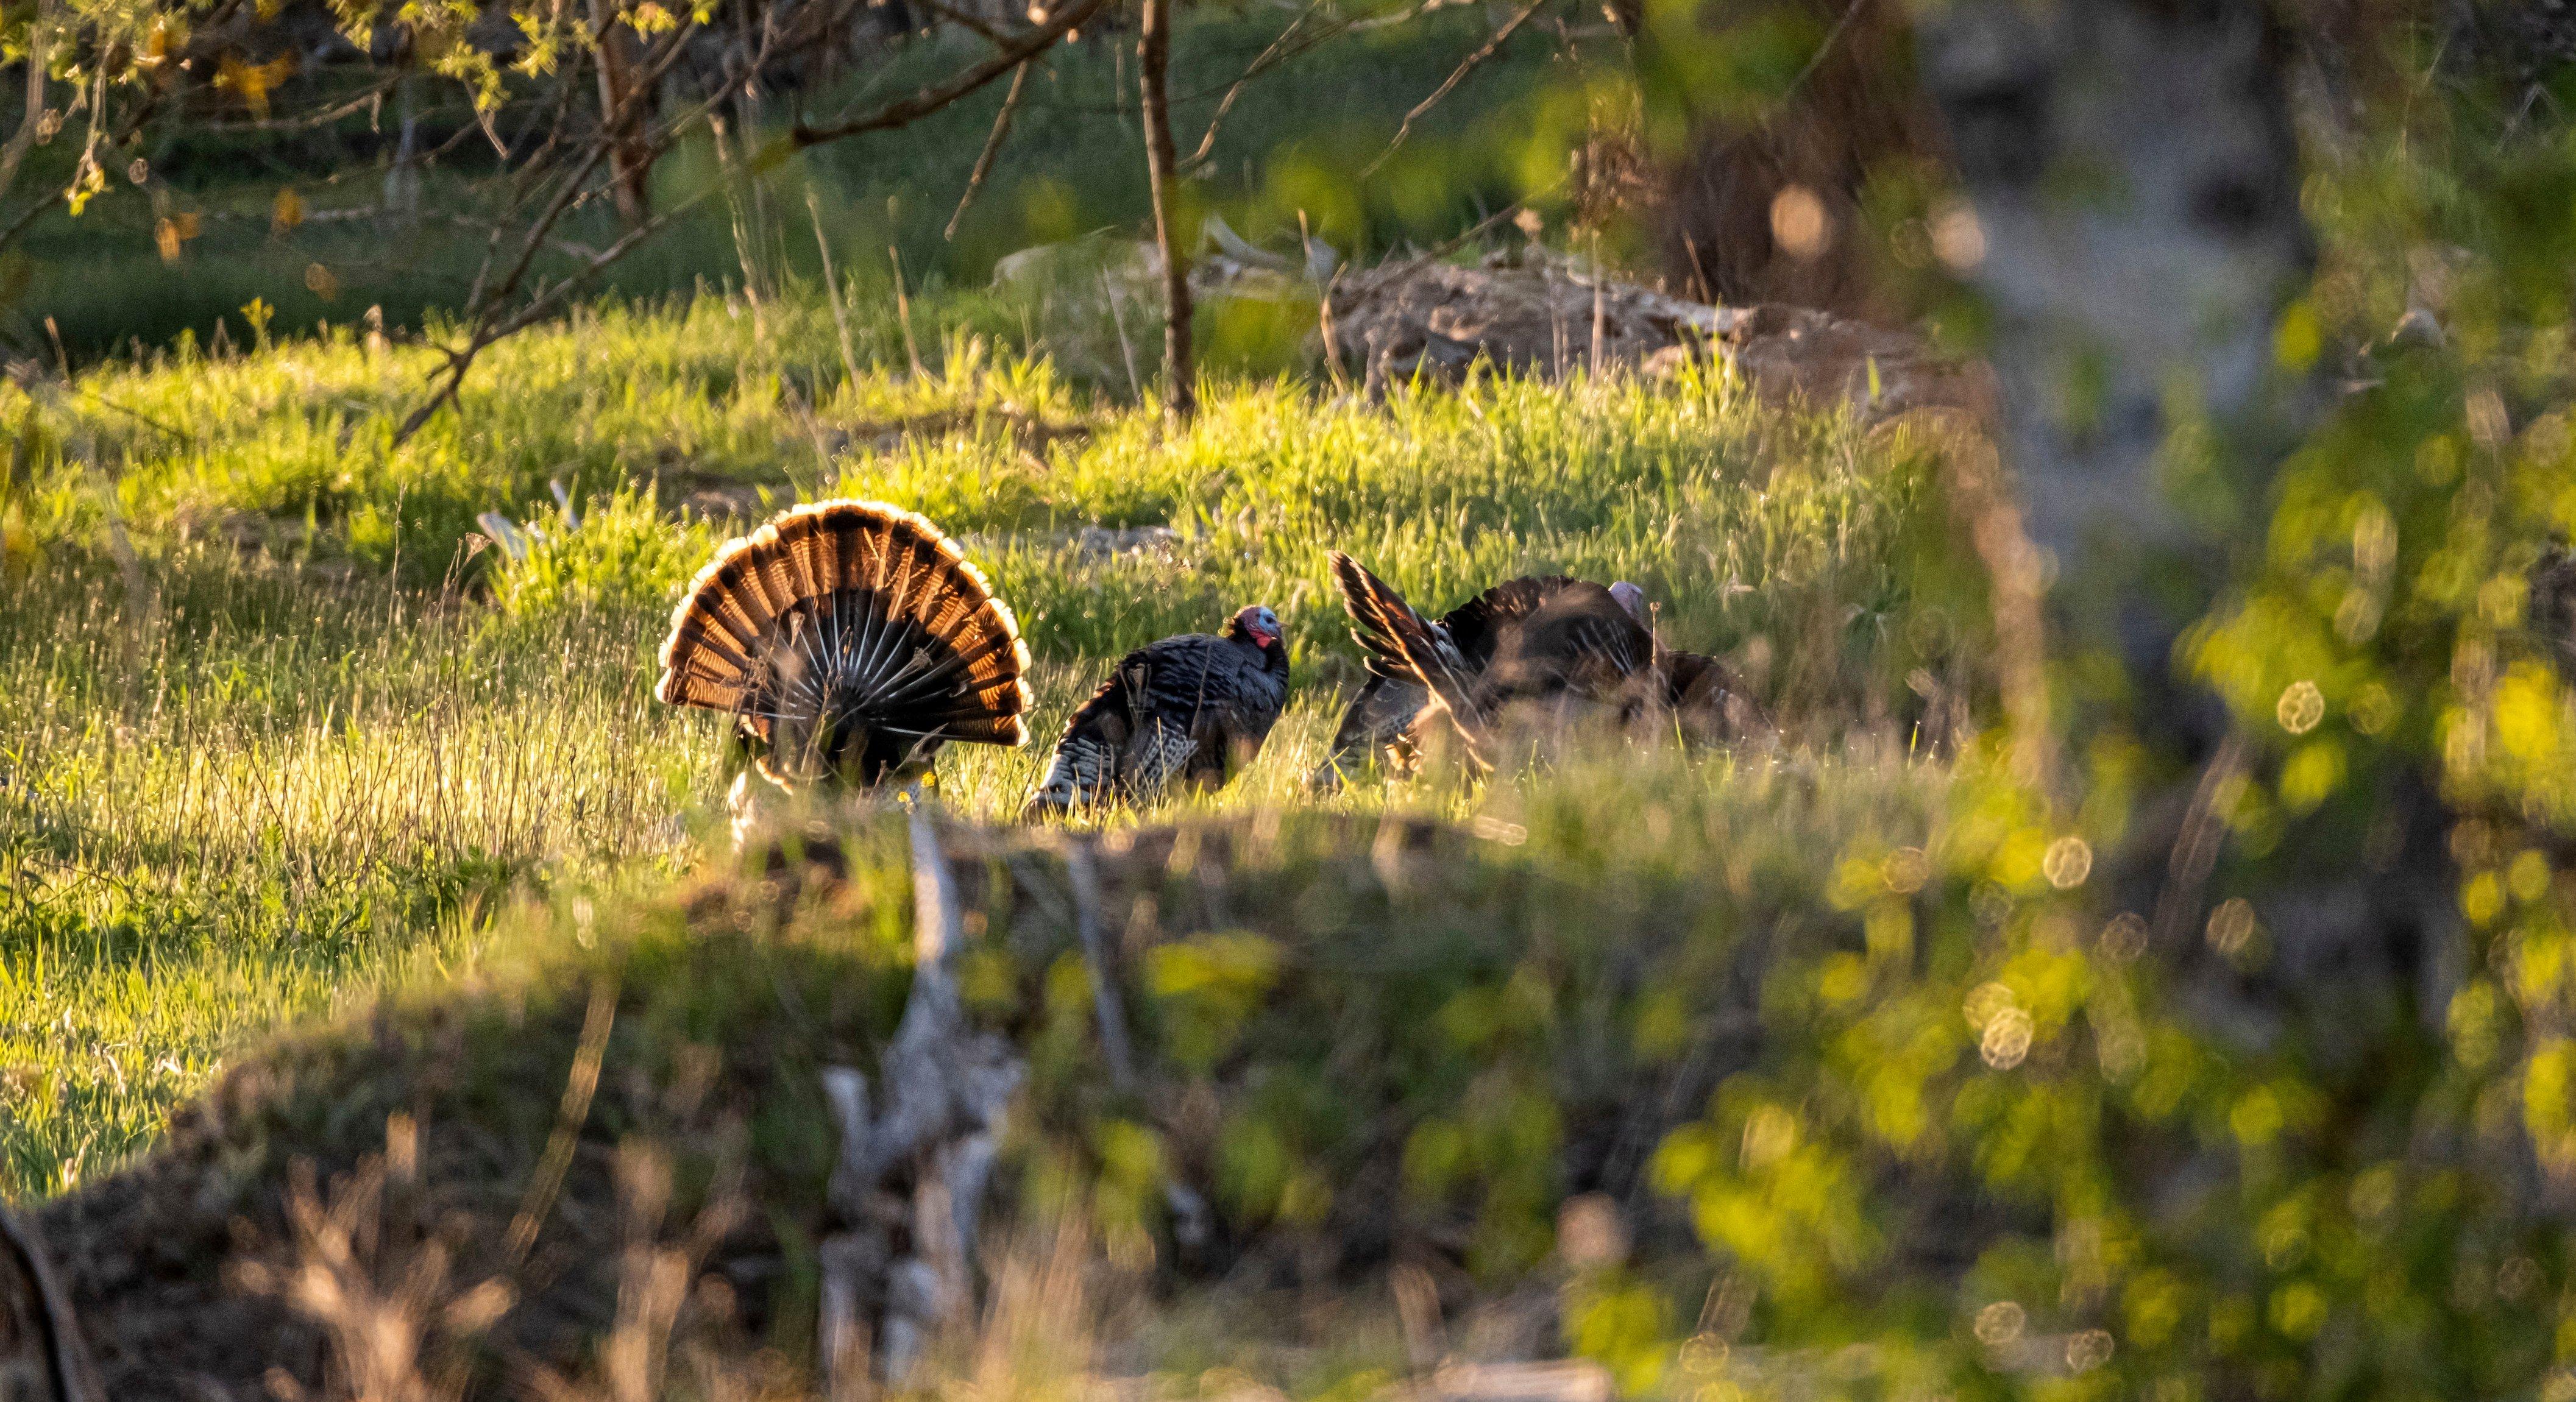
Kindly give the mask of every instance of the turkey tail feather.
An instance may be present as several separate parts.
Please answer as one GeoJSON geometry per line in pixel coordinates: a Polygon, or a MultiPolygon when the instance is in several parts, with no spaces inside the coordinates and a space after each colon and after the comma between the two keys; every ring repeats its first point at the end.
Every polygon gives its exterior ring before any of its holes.
{"type": "Polygon", "coordinates": [[[698,574],[673,614],[655,695],[666,703],[731,712],[762,742],[834,746],[859,729],[917,747],[924,741],[956,740],[1014,746],[1026,740],[1028,654],[1014,617],[952,540],[919,515],[882,503],[844,500],[796,506],[747,536],[728,541],[698,574]]]}
{"type": "Polygon", "coordinates": [[[1353,636],[1383,666],[1387,675],[1424,686],[1460,733],[1470,760],[1480,769],[1491,769],[1480,742],[1485,720],[1469,691],[1469,682],[1454,646],[1444,642],[1429,623],[1396,591],[1344,552],[1331,552],[1330,563],[1354,623],[1353,636]]]}

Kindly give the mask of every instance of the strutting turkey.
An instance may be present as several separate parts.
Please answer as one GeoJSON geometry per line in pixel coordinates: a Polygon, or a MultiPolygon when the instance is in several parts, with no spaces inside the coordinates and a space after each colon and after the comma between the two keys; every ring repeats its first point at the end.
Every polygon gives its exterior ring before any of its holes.
{"type": "Polygon", "coordinates": [[[1024,808],[1024,818],[1070,812],[1117,800],[1143,803],[1177,780],[1203,789],[1220,787],[1256,756],[1285,705],[1289,666],[1278,620],[1270,608],[1254,604],[1235,613],[1219,635],[1192,634],[1166,638],[1125,655],[1099,690],[1073,714],[1042,779],[1024,808]]]}
{"type": "Polygon", "coordinates": [[[1393,589],[1346,554],[1334,551],[1330,562],[1374,677],[1345,718],[1332,763],[1382,743],[1409,762],[1419,750],[1427,723],[1455,729],[1470,764],[1482,772],[1492,766],[1493,730],[1508,711],[1533,704],[1563,712],[1577,706],[1605,709],[1622,725],[1650,722],[1700,742],[1722,739],[1747,729],[1758,717],[1721,662],[1709,656],[1665,648],[1647,622],[1643,591],[1625,582],[1609,587],[1561,576],[1517,579],[1495,587],[1436,622],[1424,619],[1393,589]]]}
{"type": "MultiPolygon", "coordinates": [[[[1028,655],[1012,614],[954,542],[921,516],[884,503],[842,500],[796,506],[750,534],[720,546],[674,611],[655,696],[665,703],[723,711],[734,718],[734,739],[764,777],[785,788],[907,784],[929,775],[935,752],[951,741],[1017,746],[1026,741],[1028,655]]],[[[737,777],[734,802],[738,822],[746,817],[750,768],[737,777]]]]}

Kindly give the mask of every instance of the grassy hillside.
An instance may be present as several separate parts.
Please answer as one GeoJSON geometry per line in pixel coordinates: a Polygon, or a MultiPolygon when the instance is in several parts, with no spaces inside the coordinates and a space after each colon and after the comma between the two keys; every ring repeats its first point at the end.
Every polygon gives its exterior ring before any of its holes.
{"type": "MultiPolygon", "coordinates": [[[[1760,1004],[1761,971],[1833,960],[1858,917],[1808,919],[1834,866],[1945,839],[1948,786],[1935,769],[1891,756],[1823,769],[1622,759],[1488,799],[1484,835],[1398,817],[1314,812],[1179,815],[1177,826],[1119,827],[1100,847],[1102,919],[1119,937],[1140,1083],[1121,1087],[1100,1055],[1062,857],[1050,833],[950,830],[974,944],[961,965],[973,1017],[1030,1049],[1029,1113],[1013,1131],[1004,1214],[1031,1236],[1071,1220],[1112,1267],[1085,1269],[1097,1313],[1071,1309],[1037,1366],[1070,1392],[1093,1370],[1192,1376],[1226,1364],[1305,1395],[1373,1391],[1406,1367],[1383,1300],[1335,1281],[1394,1252],[1435,1265],[1451,1298],[1502,1297],[1555,1254],[1555,1206],[1570,1192],[1632,1194],[1656,1145],[1727,1079],[1763,1063],[1752,1024],[1807,1016],[1760,1004]],[[1175,1252],[1166,1180],[1204,1198],[1205,1232],[1175,1252]],[[1160,1283],[1221,1277],[1231,1289],[1166,1299],[1160,1283]]],[[[359,1235],[359,1273],[389,1280],[416,1269],[434,1238],[446,1274],[403,1309],[426,1327],[428,1360],[530,1358],[581,1376],[592,1339],[580,1322],[627,1279],[617,1246],[641,1161],[666,1176],[669,1232],[731,1214],[705,1258],[677,1340],[733,1365],[764,1355],[786,1397],[812,1354],[817,1242],[830,1228],[822,1194],[837,1145],[818,1076],[826,1064],[868,1065],[903,1007],[910,899],[901,820],[878,812],[766,880],[718,869],[683,888],[526,900],[505,915],[476,974],[266,1048],[188,1115],[140,1170],[44,1211],[103,1354],[130,1396],[180,1395],[192,1374],[250,1389],[274,1358],[309,1377],[304,1353],[241,1351],[238,1338],[304,1338],[295,1308],[238,1280],[287,1281],[316,1248],[290,1224],[295,1160],[306,1160],[359,1235]],[[598,1029],[602,1071],[583,1152],[524,1272],[508,1264],[505,1229],[544,1150],[585,1028],[598,1029]],[[436,1323],[482,1278],[522,1281],[524,1292],[488,1335],[436,1323]],[[378,1203],[356,1186],[392,1152],[409,1160],[378,1203]]],[[[1655,1285],[1684,1299],[1709,1287],[1679,1207],[1641,1218],[1655,1285]]],[[[1569,1319],[1633,1350],[1636,1281],[1598,1270],[1567,1303],[1569,1319]]],[[[1926,1032],[1954,1050],[1972,1034],[1950,1017],[1926,1032]]]]}
{"type": "MultiPolygon", "coordinates": [[[[1667,637],[1731,656],[1788,725],[1788,745],[1830,766],[1849,736],[1904,747],[1922,689],[1969,686],[1956,657],[1965,607],[1918,607],[1946,578],[1950,528],[1928,502],[1926,463],[1900,440],[1760,408],[1724,382],[1481,383],[1464,395],[1398,393],[1381,409],[1283,382],[1224,382],[1186,433],[1068,386],[1005,336],[1013,309],[980,296],[923,309],[938,374],[843,373],[828,309],[809,297],[763,316],[711,296],[657,307],[603,307],[498,347],[454,412],[399,449],[390,434],[427,362],[344,330],[224,358],[185,350],[90,373],[39,400],[0,390],[0,420],[17,434],[15,483],[1,516],[13,586],[0,599],[0,951],[0,1169],[11,1192],[59,1192],[128,1154],[250,1038],[303,1014],[355,1004],[389,982],[470,971],[484,954],[489,916],[512,890],[560,891],[693,864],[717,788],[717,721],[651,703],[652,655],[675,592],[720,538],[793,500],[847,494],[902,502],[961,534],[1018,613],[1039,660],[1042,737],[1124,649],[1269,601],[1288,623],[1297,688],[1289,717],[1253,772],[1207,806],[1463,811],[1455,788],[1361,785],[1329,801],[1304,794],[1356,661],[1323,569],[1325,547],[1349,548],[1429,606],[1527,569],[1639,580],[1660,604],[1667,637]],[[495,509],[545,534],[523,561],[479,545],[474,516],[495,509]],[[1168,527],[1143,549],[1107,552],[1080,530],[1168,527]]],[[[1011,814],[1044,758],[1038,750],[953,752],[942,765],[946,800],[969,817],[1011,814]]],[[[884,307],[860,306],[862,345],[900,356],[884,307]]]]}

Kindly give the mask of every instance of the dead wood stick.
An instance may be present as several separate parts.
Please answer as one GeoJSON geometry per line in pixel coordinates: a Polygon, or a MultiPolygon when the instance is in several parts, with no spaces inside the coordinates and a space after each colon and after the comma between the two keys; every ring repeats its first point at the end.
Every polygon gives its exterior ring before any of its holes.
{"type": "Polygon", "coordinates": [[[968,183],[943,233],[943,240],[953,241],[960,223],[988,178],[1020,104],[1033,61],[1024,61],[1014,71],[1012,81],[984,146],[971,170],[968,183]]]}
{"type": "Polygon", "coordinates": [[[1101,913],[1102,902],[1098,871],[1088,839],[1074,838],[1065,845],[1065,857],[1075,908],[1077,933],[1083,947],[1089,974],[1104,1057],[1108,1064],[1114,1088],[1123,1093],[1135,1089],[1134,1065],[1121,999],[1106,944],[1101,913]]]}
{"type": "Polygon", "coordinates": [[[2179,828],[2169,857],[2167,880],[2159,892],[2152,930],[2157,941],[2169,949],[2182,938],[2199,914],[2202,890],[2215,863],[2225,831],[2218,812],[2219,800],[2246,768],[2250,746],[2244,734],[2232,727],[2204,768],[2179,828]]]}
{"type": "Polygon", "coordinates": [[[1141,381],[1132,344],[1125,326],[1116,289],[1105,267],[1100,270],[1100,278],[1118,340],[1132,398],[1142,401],[1141,381]]]}
{"type": "Polygon", "coordinates": [[[963,1318],[972,1301],[971,1258],[978,1237],[981,1203],[997,1153],[1004,1112],[1027,1069],[1003,1039],[968,1029],[953,965],[966,936],[955,884],[924,801],[916,798],[909,816],[915,903],[915,971],[903,1016],[880,1062],[883,1110],[872,1118],[865,1078],[851,1068],[830,1068],[823,1079],[842,1131],[842,1150],[826,1192],[834,1212],[851,1229],[823,1243],[824,1282],[819,1304],[818,1341],[832,1397],[853,1396],[861,1386],[854,1370],[873,1358],[886,1381],[899,1385],[937,1332],[963,1318]],[[897,1257],[891,1244],[884,1195],[909,1170],[909,1253],[897,1257]],[[884,1302],[877,1332],[882,1346],[871,1349],[858,1302],[871,1296],[884,1302]]]}
{"type": "Polygon", "coordinates": [[[594,983],[581,1034],[558,1108],[557,1122],[505,1240],[506,1273],[513,1273],[523,1266],[561,1189],[572,1160],[596,1090],[608,1038],[614,1022],[618,989],[615,979],[603,977],[594,983]]]}
{"type": "Polygon", "coordinates": [[[898,248],[890,243],[888,252],[894,280],[898,319],[912,375],[916,380],[928,378],[914,334],[905,277],[898,248]]]}
{"type": "Polygon", "coordinates": [[[819,210],[819,200],[809,184],[806,197],[822,260],[822,274],[831,307],[840,352],[848,384],[854,387],[861,378],[845,306],[832,255],[819,210]]]}
{"type": "Polygon", "coordinates": [[[1406,114],[1386,149],[1360,172],[1360,178],[1365,179],[1375,174],[1405,141],[1416,120],[1425,115],[1451,92],[1475,68],[1491,57],[1545,4],[1547,0],[1531,0],[1518,11],[1485,43],[1463,60],[1435,90],[1406,114]]]}

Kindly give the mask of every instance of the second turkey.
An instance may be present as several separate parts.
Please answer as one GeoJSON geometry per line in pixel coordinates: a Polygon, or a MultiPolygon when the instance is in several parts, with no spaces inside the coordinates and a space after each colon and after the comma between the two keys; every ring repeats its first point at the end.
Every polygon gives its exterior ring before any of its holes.
{"type": "Polygon", "coordinates": [[[1176,785],[1205,790],[1221,787],[1256,757],[1286,705],[1290,666],[1279,620],[1270,606],[1254,604],[1238,610],[1217,634],[1187,634],[1163,639],[1126,654],[1090,699],[1072,715],[1022,816],[1077,813],[1112,803],[1144,804],[1176,785]]]}

